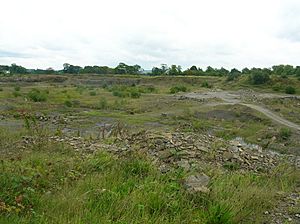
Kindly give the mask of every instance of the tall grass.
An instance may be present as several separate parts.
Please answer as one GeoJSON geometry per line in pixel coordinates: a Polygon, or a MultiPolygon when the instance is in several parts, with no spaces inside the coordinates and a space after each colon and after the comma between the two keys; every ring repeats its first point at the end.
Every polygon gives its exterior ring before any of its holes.
{"type": "Polygon", "coordinates": [[[205,171],[211,176],[210,194],[190,194],[186,192],[181,183],[186,174],[181,170],[174,170],[162,175],[145,154],[135,152],[119,158],[100,150],[95,154],[77,153],[63,143],[57,143],[41,138],[42,144],[28,144],[22,152],[14,143],[20,142],[23,133],[18,135],[2,130],[0,133],[1,153],[3,148],[16,149],[2,159],[0,165],[0,223],[208,223],[212,224],[223,223],[263,223],[263,212],[273,207],[278,201],[276,195],[278,191],[290,192],[298,183],[299,171],[285,165],[278,166],[271,174],[259,174],[248,172],[240,173],[236,171],[225,172],[219,168],[211,167],[205,171]]]}

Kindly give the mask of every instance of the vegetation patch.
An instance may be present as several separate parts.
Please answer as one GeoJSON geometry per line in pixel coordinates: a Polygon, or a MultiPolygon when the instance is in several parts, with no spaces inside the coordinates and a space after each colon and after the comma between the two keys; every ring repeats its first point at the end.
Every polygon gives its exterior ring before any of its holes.
{"type": "Polygon", "coordinates": [[[173,94],[180,92],[187,92],[187,90],[188,90],[186,86],[182,85],[177,85],[170,88],[170,93],[173,94]]]}
{"type": "Polygon", "coordinates": [[[43,102],[47,100],[47,93],[44,91],[42,91],[38,89],[32,89],[28,94],[29,99],[35,102],[43,102]]]}

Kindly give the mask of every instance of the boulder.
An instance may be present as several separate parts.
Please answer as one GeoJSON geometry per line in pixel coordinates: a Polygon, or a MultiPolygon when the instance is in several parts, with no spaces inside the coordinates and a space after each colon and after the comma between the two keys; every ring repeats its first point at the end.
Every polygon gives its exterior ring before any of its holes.
{"type": "Polygon", "coordinates": [[[209,193],[210,190],[209,189],[207,186],[208,186],[210,179],[207,175],[203,174],[200,174],[196,175],[192,175],[186,178],[184,182],[184,185],[187,190],[191,193],[195,193],[199,192],[204,193],[209,193]]]}

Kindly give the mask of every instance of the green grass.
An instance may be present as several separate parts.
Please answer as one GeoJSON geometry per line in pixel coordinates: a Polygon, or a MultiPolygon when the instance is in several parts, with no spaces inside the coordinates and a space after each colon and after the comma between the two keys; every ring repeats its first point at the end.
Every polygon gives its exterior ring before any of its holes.
{"type": "Polygon", "coordinates": [[[118,158],[101,150],[93,154],[78,153],[63,143],[57,143],[46,141],[47,133],[42,131],[31,132],[32,136],[38,141],[34,144],[28,144],[21,152],[15,145],[26,132],[18,133],[1,130],[1,151],[6,150],[11,151],[1,160],[0,167],[0,223],[209,223],[213,224],[222,223],[261,223],[263,219],[263,211],[271,209],[280,200],[276,197],[277,191],[290,192],[299,184],[299,171],[295,170],[289,166],[282,164],[267,174],[260,174],[249,172],[240,173],[234,169],[226,172],[220,168],[207,166],[205,171],[212,179],[209,187],[212,191],[208,194],[198,194],[190,195],[181,184],[184,177],[188,174],[179,169],[171,171],[165,174],[161,174],[152,162],[145,155],[138,152],[134,152],[124,157],[118,158]]]}
{"type": "MultiPolygon", "coordinates": [[[[298,183],[299,172],[286,165],[280,165],[268,174],[262,174],[247,172],[240,173],[237,164],[228,162],[222,167],[213,167],[207,164],[202,168],[211,178],[209,195],[190,195],[184,189],[182,184],[184,176],[189,175],[181,170],[174,170],[166,174],[161,174],[155,165],[151,163],[147,156],[138,152],[118,158],[99,149],[98,153],[91,154],[76,152],[64,143],[55,143],[47,141],[48,131],[39,129],[30,118],[31,125],[29,129],[11,132],[6,129],[0,129],[0,223],[212,223],[263,223],[263,211],[272,209],[278,202],[277,192],[290,193],[298,183]],[[36,143],[21,144],[23,136],[31,136],[36,143]]],[[[294,133],[274,125],[270,121],[258,113],[239,106],[226,106],[206,107],[195,101],[179,100],[170,95],[170,88],[183,85],[187,91],[206,91],[210,87],[228,89],[252,88],[261,92],[284,91],[287,85],[299,89],[300,81],[292,79],[278,81],[275,87],[274,77],[269,85],[253,86],[243,77],[224,85],[226,79],[218,77],[159,77],[119,76],[107,77],[91,76],[96,82],[92,85],[84,84],[85,76],[69,76],[71,82],[81,84],[35,83],[18,83],[19,90],[13,82],[1,87],[0,96],[1,108],[0,115],[5,116],[5,120],[23,122],[24,114],[41,113],[46,116],[51,115],[66,117],[73,117],[67,127],[76,127],[80,129],[94,127],[96,122],[123,122],[132,129],[155,129],[155,131],[179,131],[214,134],[225,139],[231,139],[237,136],[243,137],[247,142],[257,143],[258,137],[263,139],[265,135],[276,136],[278,140],[289,144],[293,139],[294,133]],[[209,111],[222,110],[231,112],[229,118],[204,117],[209,111]],[[121,84],[128,81],[136,81],[134,85],[121,84]],[[270,131],[268,127],[275,128],[275,132],[270,131]],[[230,116],[236,116],[231,121],[230,116]]],[[[288,99],[282,100],[269,99],[264,105],[278,109],[285,117],[299,123],[297,102],[288,99]]],[[[65,127],[64,123],[54,127],[59,135],[64,135],[59,127],[65,127]]],[[[50,123],[43,123],[44,127],[50,123]]]]}

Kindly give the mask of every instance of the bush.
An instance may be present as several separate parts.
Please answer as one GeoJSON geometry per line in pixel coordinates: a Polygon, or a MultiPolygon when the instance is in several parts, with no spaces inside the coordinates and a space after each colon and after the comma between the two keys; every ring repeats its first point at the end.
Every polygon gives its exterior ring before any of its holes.
{"type": "Polygon", "coordinates": [[[14,97],[22,96],[20,95],[22,94],[17,91],[14,91],[13,94],[14,97]]]}
{"type": "Polygon", "coordinates": [[[212,88],[213,86],[206,81],[204,81],[201,85],[201,87],[208,88],[212,88]]]}
{"type": "Polygon", "coordinates": [[[295,94],[296,93],[296,89],[295,88],[291,86],[287,86],[285,89],[285,93],[288,94],[295,94]]]}
{"type": "Polygon", "coordinates": [[[3,91],[3,88],[0,88],[0,92],[3,91]]]}
{"type": "Polygon", "coordinates": [[[130,93],[131,98],[139,98],[141,95],[141,93],[136,90],[131,90],[130,93]]]}
{"type": "Polygon", "coordinates": [[[16,91],[20,91],[20,86],[15,86],[14,89],[16,91]]]}
{"type": "Polygon", "coordinates": [[[102,109],[108,109],[108,103],[106,98],[102,97],[100,100],[99,104],[99,108],[102,109]]]}
{"type": "Polygon", "coordinates": [[[282,89],[282,86],[278,83],[276,84],[272,87],[273,90],[278,92],[279,91],[282,89]]]}
{"type": "Polygon", "coordinates": [[[251,83],[255,85],[265,84],[266,83],[270,81],[270,76],[268,74],[264,73],[254,73],[256,74],[252,74],[249,78],[251,83]]]}
{"type": "Polygon", "coordinates": [[[285,140],[289,139],[292,133],[290,129],[288,128],[281,128],[279,133],[279,137],[284,140],[285,140]]]}
{"type": "Polygon", "coordinates": [[[88,94],[90,94],[90,96],[96,96],[96,92],[94,91],[92,91],[88,94]]]}
{"type": "Polygon", "coordinates": [[[113,86],[108,90],[112,92],[114,96],[125,98],[125,97],[138,98],[141,96],[141,93],[147,93],[153,91],[154,91],[152,87],[148,88],[149,87],[143,87],[129,86],[122,85],[118,86],[113,86]]]}
{"type": "Polygon", "coordinates": [[[229,73],[226,79],[226,81],[229,81],[227,82],[232,81],[233,81],[239,78],[240,77],[240,73],[229,73]]]}
{"type": "Polygon", "coordinates": [[[187,87],[186,87],[182,85],[177,85],[179,86],[174,86],[170,88],[170,93],[173,94],[180,92],[186,92],[187,91],[187,87]]]}
{"type": "Polygon", "coordinates": [[[68,107],[72,107],[73,105],[71,101],[67,100],[64,102],[64,105],[68,107]]]}
{"type": "Polygon", "coordinates": [[[32,101],[37,102],[43,102],[47,100],[47,95],[46,93],[41,91],[37,89],[32,89],[28,94],[28,96],[32,101]]]}

